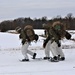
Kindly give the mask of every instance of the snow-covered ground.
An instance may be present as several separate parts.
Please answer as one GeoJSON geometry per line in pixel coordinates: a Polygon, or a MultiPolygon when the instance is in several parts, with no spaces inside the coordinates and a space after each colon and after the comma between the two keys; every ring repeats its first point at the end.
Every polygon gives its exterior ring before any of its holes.
{"type": "MultiPolygon", "coordinates": [[[[52,62],[45,60],[33,60],[32,61],[31,56],[29,56],[30,60],[30,62],[21,62],[18,60],[23,58],[23,57],[21,53],[21,42],[19,38],[18,39],[19,34],[3,33],[0,32],[0,75],[75,75],[75,42],[71,40],[65,40],[67,39],[62,40],[62,46],[66,59],[65,61],[53,62],[52,62]]],[[[43,46],[42,48],[43,40],[45,38],[39,37],[39,39],[37,43],[33,42],[31,44],[29,47],[30,51],[31,49],[32,51],[37,53],[37,57],[41,57],[43,58],[45,56],[43,46]]],[[[35,31],[38,35],[43,34],[44,34],[44,31],[42,30],[35,30],[35,31]]],[[[72,35],[72,38],[75,38],[75,34],[74,33],[70,35],[72,35]]]]}

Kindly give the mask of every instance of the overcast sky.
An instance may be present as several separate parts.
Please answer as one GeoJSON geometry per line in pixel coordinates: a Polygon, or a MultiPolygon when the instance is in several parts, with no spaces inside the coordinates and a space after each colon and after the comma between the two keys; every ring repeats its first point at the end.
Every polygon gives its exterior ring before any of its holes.
{"type": "Polygon", "coordinates": [[[58,16],[56,15],[61,15],[61,17],[65,16],[69,13],[70,13],[74,14],[72,15],[75,16],[75,0],[0,0],[0,21],[5,20],[15,19],[21,17],[25,17],[36,18],[40,18],[44,16],[47,16],[47,18],[52,18],[58,16]]]}

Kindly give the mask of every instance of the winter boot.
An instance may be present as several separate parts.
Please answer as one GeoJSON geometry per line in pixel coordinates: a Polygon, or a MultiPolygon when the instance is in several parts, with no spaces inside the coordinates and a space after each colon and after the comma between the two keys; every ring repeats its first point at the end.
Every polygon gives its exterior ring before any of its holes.
{"type": "Polygon", "coordinates": [[[52,62],[59,62],[58,57],[54,56],[54,57],[49,60],[52,62]]]}
{"type": "Polygon", "coordinates": [[[42,59],[46,60],[51,58],[50,57],[45,57],[42,59]]]}
{"type": "Polygon", "coordinates": [[[60,61],[64,61],[65,59],[65,57],[60,57],[62,56],[58,55],[58,60],[60,61]]]}
{"type": "Polygon", "coordinates": [[[62,57],[60,58],[62,62],[63,61],[65,60],[65,57],[62,57]]]}
{"type": "Polygon", "coordinates": [[[29,59],[22,59],[23,63],[25,61],[29,61],[29,59]]]}
{"type": "Polygon", "coordinates": [[[33,58],[34,60],[36,56],[36,52],[35,54],[34,52],[32,60],[33,58]]]}

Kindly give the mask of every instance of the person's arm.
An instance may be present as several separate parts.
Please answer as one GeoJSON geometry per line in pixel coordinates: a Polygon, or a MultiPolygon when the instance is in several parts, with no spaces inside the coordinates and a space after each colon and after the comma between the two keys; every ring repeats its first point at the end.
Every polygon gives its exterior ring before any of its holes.
{"type": "Polygon", "coordinates": [[[34,39],[36,42],[39,38],[40,37],[36,34],[35,33],[34,39]]]}
{"type": "Polygon", "coordinates": [[[44,40],[43,46],[45,49],[46,45],[50,39],[49,35],[46,39],[47,40],[44,40]]]}
{"type": "Polygon", "coordinates": [[[65,36],[67,40],[71,39],[71,34],[69,32],[65,31],[65,36]]]}

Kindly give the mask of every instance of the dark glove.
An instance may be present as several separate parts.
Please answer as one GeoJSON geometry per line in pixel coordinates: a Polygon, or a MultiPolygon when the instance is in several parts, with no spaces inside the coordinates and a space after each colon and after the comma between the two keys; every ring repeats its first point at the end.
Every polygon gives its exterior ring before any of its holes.
{"type": "Polygon", "coordinates": [[[39,38],[39,37],[36,33],[35,35],[35,40],[36,42],[39,38]]]}
{"type": "Polygon", "coordinates": [[[19,36],[20,40],[22,38],[20,34],[19,36]]]}
{"type": "Polygon", "coordinates": [[[65,36],[67,40],[71,39],[71,34],[66,31],[64,32],[66,32],[65,36]]]}
{"type": "Polygon", "coordinates": [[[22,41],[22,45],[24,45],[25,41],[23,39],[22,41]]]}
{"type": "Polygon", "coordinates": [[[46,46],[46,42],[45,41],[47,40],[44,40],[43,47],[44,49],[46,46]]]}
{"type": "Polygon", "coordinates": [[[62,44],[58,43],[58,47],[62,46],[60,45],[62,44]]]}
{"type": "Polygon", "coordinates": [[[44,39],[43,48],[47,47],[46,46],[46,45],[50,39],[50,37],[49,35],[46,39],[45,41],[44,39]]]}
{"type": "Polygon", "coordinates": [[[59,41],[55,42],[57,43],[58,47],[61,47],[61,43],[59,41]]]}

